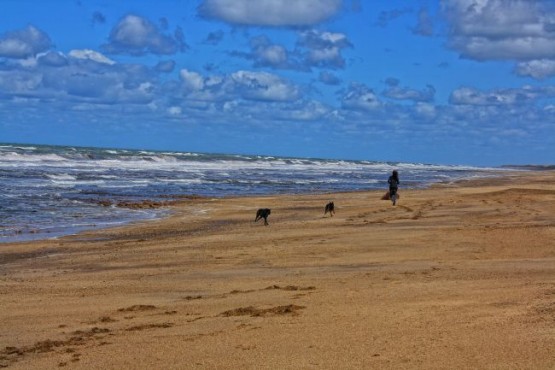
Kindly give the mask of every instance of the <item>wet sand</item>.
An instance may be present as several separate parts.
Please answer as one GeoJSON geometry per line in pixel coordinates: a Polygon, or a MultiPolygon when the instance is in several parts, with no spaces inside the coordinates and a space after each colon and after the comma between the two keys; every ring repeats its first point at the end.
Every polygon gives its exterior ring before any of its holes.
{"type": "Polygon", "coordinates": [[[0,366],[15,369],[307,369],[555,369],[555,171],[515,173],[492,181],[468,181],[421,190],[400,190],[401,198],[396,207],[380,199],[385,191],[330,194],[218,199],[186,199],[175,206],[175,214],[170,218],[115,229],[101,230],[52,240],[0,245],[0,366]],[[268,226],[253,222],[257,208],[272,208],[268,226]],[[323,215],[325,203],[335,201],[336,216],[323,215]]]}

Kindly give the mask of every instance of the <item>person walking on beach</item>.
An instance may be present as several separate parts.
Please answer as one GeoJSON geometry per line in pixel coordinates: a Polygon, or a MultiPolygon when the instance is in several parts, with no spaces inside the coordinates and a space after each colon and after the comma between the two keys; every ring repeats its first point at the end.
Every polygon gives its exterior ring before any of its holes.
{"type": "Polygon", "coordinates": [[[389,186],[389,192],[391,201],[394,206],[396,205],[398,185],[400,184],[398,173],[396,170],[394,170],[388,180],[389,186]]]}

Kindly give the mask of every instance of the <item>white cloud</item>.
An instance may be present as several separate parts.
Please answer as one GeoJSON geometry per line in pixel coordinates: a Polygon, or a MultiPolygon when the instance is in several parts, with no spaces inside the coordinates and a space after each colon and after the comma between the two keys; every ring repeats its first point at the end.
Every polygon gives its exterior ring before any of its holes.
{"type": "Polygon", "coordinates": [[[308,49],[307,56],[305,62],[308,66],[312,66],[338,68],[345,68],[345,61],[341,53],[343,49],[347,48],[352,46],[346,35],[342,33],[322,32],[314,30],[301,32],[298,42],[298,46],[303,47],[308,49]]]}
{"type": "Polygon", "coordinates": [[[16,63],[21,66],[25,68],[33,68],[37,66],[38,62],[37,58],[35,57],[29,57],[25,59],[18,59],[16,63]]]}
{"type": "Polygon", "coordinates": [[[102,46],[107,53],[119,54],[142,55],[149,53],[158,54],[174,54],[179,51],[183,51],[186,47],[181,30],[177,28],[174,36],[162,33],[160,29],[153,23],[147,19],[133,14],[130,14],[123,17],[111,31],[108,44],[102,46]]]}
{"type": "Polygon", "coordinates": [[[372,111],[380,109],[383,107],[383,103],[379,100],[376,94],[369,88],[364,85],[358,84],[351,84],[348,91],[343,95],[342,100],[342,104],[343,108],[350,109],[372,111]]]}
{"type": "Polygon", "coordinates": [[[442,5],[443,11],[450,23],[450,46],[461,53],[463,57],[479,60],[528,60],[550,58],[555,58],[555,34],[552,29],[555,22],[555,10],[549,0],[443,0],[442,5]]]}
{"type": "Polygon", "coordinates": [[[204,87],[204,78],[198,73],[190,71],[186,69],[182,69],[180,72],[180,76],[186,89],[194,91],[202,90],[204,87]]]}
{"type": "Polygon", "coordinates": [[[318,120],[323,119],[329,115],[333,111],[330,107],[318,101],[312,101],[304,102],[304,101],[299,105],[286,110],[282,110],[282,114],[285,114],[285,118],[290,120],[297,121],[314,121],[318,120]]]}
{"type": "Polygon", "coordinates": [[[537,79],[544,79],[555,75],[555,60],[541,59],[543,60],[534,60],[527,62],[522,62],[517,64],[516,69],[516,73],[521,76],[528,76],[537,79]]]}
{"type": "Polygon", "coordinates": [[[30,96],[29,92],[33,91],[40,87],[42,80],[42,75],[29,71],[6,71],[0,70],[0,94],[4,94],[15,97],[20,96],[30,96]]]}
{"type": "Polygon", "coordinates": [[[311,122],[325,120],[332,114],[332,109],[321,102],[309,100],[310,101],[300,100],[288,102],[272,101],[261,101],[253,105],[251,101],[237,100],[233,100],[222,105],[222,112],[226,115],[241,118],[243,121],[248,120],[253,123],[264,122],[265,124],[285,121],[290,122],[311,122]]]}
{"type": "Polygon", "coordinates": [[[73,50],[67,58],[63,53],[53,52],[38,55],[34,63],[29,63],[24,66],[19,63],[12,63],[11,68],[0,72],[0,93],[8,97],[20,97],[36,98],[55,103],[68,109],[74,104],[83,103],[103,105],[118,105],[123,107],[129,104],[147,104],[153,101],[157,87],[157,81],[153,80],[150,69],[139,65],[129,64],[118,64],[104,58],[101,54],[88,50],[73,50]]]}
{"type": "Polygon", "coordinates": [[[389,98],[400,100],[411,100],[417,102],[430,102],[434,100],[435,92],[435,88],[429,85],[423,90],[412,89],[405,87],[404,88],[394,85],[387,88],[383,93],[383,95],[389,98]]]}
{"type": "Polygon", "coordinates": [[[342,66],[344,65],[344,61],[340,53],[339,48],[335,47],[330,47],[322,49],[317,49],[309,51],[308,60],[312,64],[316,65],[329,63],[333,65],[342,66]]]}
{"type": "Polygon", "coordinates": [[[68,64],[67,57],[62,53],[54,51],[50,51],[46,53],[41,53],[37,55],[37,59],[38,63],[49,66],[56,67],[64,66],[68,64]]]}
{"type": "Polygon", "coordinates": [[[287,53],[284,47],[277,45],[272,45],[264,49],[260,50],[260,58],[263,62],[267,62],[268,64],[277,65],[284,64],[287,60],[287,53]]]}
{"type": "Polygon", "coordinates": [[[451,104],[460,105],[493,106],[526,105],[543,99],[555,97],[555,87],[541,87],[523,86],[522,88],[504,89],[498,89],[487,91],[483,91],[469,87],[464,87],[457,89],[452,92],[449,100],[451,104]]]}
{"type": "Polygon", "coordinates": [[[305,72],[310,72],[313,67],[322,68],[340,69],[345,67],[346,63],[342,53],[344,49],[352,46],[346,35],[342,33],[324,32],[313,30],[298,32],[298,39],[294,49],[288,50],[282,45],[273,43],[267,36],[263,35],[254,37],[250,39],[250,52],[232,51],[231,55],[240,57],[254,61],[253,65],[256,67],[270,67],[276,69],[287,69],[305,72]]]}
{"type": "Polygon", "coordinates": [[[298,53],[294,51],[292,52],[288,51],[283,45],[272,43],[268,37],[262,35],[251,38],[249,44],[251,49],[250,52],[233,51],[230,54],[234,56],[244,58],[248,60],[253,60],[253,67],[268,67],[276,69],[287,69],[303,71],[309,70],[300,62],[298,53]]]}
{"type": "Polygon", "coordinates": [[[116,63],[116,62],[112,60],[100,53],[93,50],[88,49],[84,49],[80,50],[74,49],[76,50],[71,50],[68,54],[70,57],[83,60],[90,60],[99,63],[103,64],[112,65],[116,63]]]}
{"type": "Polygon", "coordinates": [[[167,109],[168,114],[174,116],[178,116],[182,114],[182,108],[177,106],[172,106],[167,109]]]}
{"type": "Polygon", "coordinates": [[[352,46],[346,35],[342,33],[323,32],[315,30],[311,30],[309,31],[305,31],[300,34],[299,41],[298,43],[303,46],[314,49],[331,47],[344,48],[352,46]]]}
{"type": "Polygon", "coordinates": [[[335,15],[340,9],[342,4],[342,0],[312,0],[294,1],[272,0],[204,0],[198,8],[199,14],[202,16],[227,22],[232,24],[262,26],[307,26],[320,23],[335,15]]]}
{"type": "Polygon", "coordinates": [[[289,56],[287,50],[282,45],[274,44],[265,36],[259,36],[251,39],[250,44],[252,51],[251,58],[255,60],[255,65],[260,66],[269,66],[275,68],[288,68],[290,63],[289,60],[289,56]]]}
{"type": "Polygon", "coordinates": [[[52,47],[51,41],[47,34],[33,26],[30,25],[23,29],[6,33],[0,37],[0,57],[19,59],[23,59],[34,56],[40,52],[46,51],[52,47]]]}
{"type": "Polygon", "coordinates": [[[430,119],[434,119],[437,115],[437,111],[436,107],[432,104],[426,103],[417,103],[415,107],[415,110],[416,114],[424,118],[430,119]]]}
{"type": "Polygon", "coordinates": [[[202,101],[207,102],[226,102],[239,99],[262,102],[282,102],[293,101],[299,99],[301,95],[299,87],[292,83],[274,74],[263,72],[258,72],[242,70],[226,75],[204,76],[197,72],[182,69],[180,72],[181,88],[177,87],[173,90],[175,94],[183,96],[188,100],[198,102],[202,101]]]}
{"type": "Polygon", "coordinates": [[[242,70],[234,73],[230,76],[235,86],[235,90],[245,99],[254,100],[281,101],[287,101],[296,100],[300,95],[298,88],[294,85],[288,82],[276,75],[264,72],[255,72],[242,70]]]}

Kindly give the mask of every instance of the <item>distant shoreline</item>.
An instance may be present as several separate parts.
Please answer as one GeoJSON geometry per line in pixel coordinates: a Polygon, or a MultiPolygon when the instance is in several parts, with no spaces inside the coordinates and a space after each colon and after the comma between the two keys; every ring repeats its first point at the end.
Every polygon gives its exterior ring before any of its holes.
{"type": "Polygon", "coordinates": [[[0,195],[0,216],[2,227],[0,231],[0,243],[56,237],[84,229],[104,227],[144,219],[158,218],[159,205],[188,196],[215,197],[302,194],[322,194],[387,188],[387,179],[392,170],[398,170],[401,176],[401,188],[406,189],[421,189],[435,183],[484,176],[497,176],[511,170],[500,168],[372,161],[359,161],[260,156],[207,154],[185,152],[115,149],[9,144],[0,146],[0,188],[5,189],[0,195]]]}
{"type": "Polygon", "coordinates": [[[535,171],[546,171],[555,170],[555,165],[504,165],[499,167],[502,167],[500,168],[519,169],[535,171]]]}
{"type": "MultiPolygon", "coordinates": [[[[126,220],[117,220],[104,224],[85,226],[65,226],[53,227],[54,231],[19,233],[12,236],[7,236],[0,238],[0,247],[5,244],[35,242],[50,240],[56,240],[68,236],[77,236],[84,233],[101,231],[153,222],[162,221],[174,215],[182,205],[186,204],[190,201],[226,200],[260,198],[291,197],[320,196],[346,194],[358,194],[387,192],[385,185],[383,189],[372,188],[337,191],[326,191],[300,192],[265,194],[249,194],[227,195],[219,197],[213,196],[180,195],[171,200],[160,202],[146,200],[136,203],[113,205],[122,208],[160,210],[155,217],[147,218],[130,218],[126,220]]],[[[483,177],[472,177],[441,181],[429,184],[419,190],[426,190],[437,187],[466,186],[484,186],[493,177],[485,176],[483,177]]],[[[514,176],[520,176],[524,172],[507,172],[493,176],[495,183],[509,183],[514,176]]],[[[417,188],[400,188],[400,194],[413,190],[418,190],[417,188]]],[[[522,170],[533,174],[533,170],[524,167],[522,170]]]]}

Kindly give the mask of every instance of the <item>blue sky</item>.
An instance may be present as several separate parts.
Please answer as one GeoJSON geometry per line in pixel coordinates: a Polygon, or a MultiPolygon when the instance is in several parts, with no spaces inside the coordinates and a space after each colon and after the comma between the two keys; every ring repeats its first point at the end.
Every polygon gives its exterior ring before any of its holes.
{"type": "Polygon", "coordinates": [[[373,160],[482,165],[555,163],[555,2],[551,0],[446,0],[439,1],[285,0],[161,0],[157,1],[57,0],[50,1],[2,0],[0,16],[0,142],[70,145],[373,160]]]}

